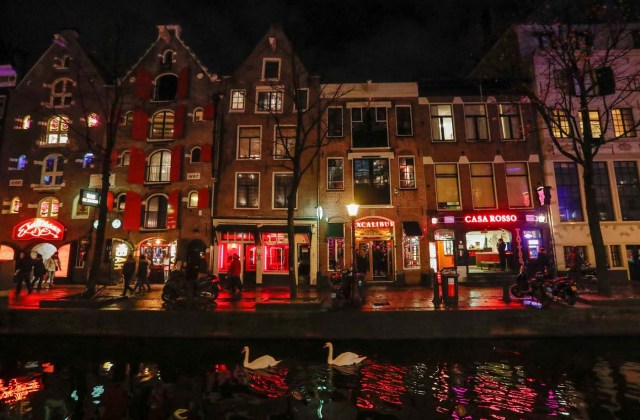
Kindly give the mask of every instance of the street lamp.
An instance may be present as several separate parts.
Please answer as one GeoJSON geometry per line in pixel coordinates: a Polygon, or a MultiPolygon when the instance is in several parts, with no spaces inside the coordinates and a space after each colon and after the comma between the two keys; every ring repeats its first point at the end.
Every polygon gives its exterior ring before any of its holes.
{"type": "Polygon", "coordinates": [[[361,304],[360,300],[357,275],[356,256],[355,229],[355,219],[357,216],[359,208],[359,204],[352,203],[347,205],[346,205],[348,214],[351,220],[351,234],[352,256],[352,302],[357,305],[361,304]]]}

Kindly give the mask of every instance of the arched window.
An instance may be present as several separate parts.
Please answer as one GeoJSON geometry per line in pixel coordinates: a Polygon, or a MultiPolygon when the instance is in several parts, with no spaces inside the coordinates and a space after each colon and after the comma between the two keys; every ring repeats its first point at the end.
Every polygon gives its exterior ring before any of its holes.
{"type": "Polygon", "coordinates": [[[170,65],[173,63],[174,51],[172,50],[166,50],[162,55],[162,57],[161,64],[166,65],[170,65]]]}
{"type": "Polygon", "coordinates": [[[169,139],[173,138],[174,134],[174,126],[175,116],[173,112],[169,111],[161,111],[153,115],[152,120],[150,138],[155,139],[169,139]]]}
{"type": "Polygon", "coordinates": [[[130,162],[130,152],[128,151],[124,151],[120,156],[119,160],[119,164],[122,166],[129,166],[130,162]]]}
{"type": "Polygon", "coordinates": [[[86,153],[83,158],[83,168],[91,168],[94,162],[94,154],[92,153],[86,153]]]}
{"type": "Polygon", "coordinates": [[[24,170],[26,167],[27,161],[27,159],[26,155],[20,155],[17,160],[16,169],[19,170],[24,170]]]}
{"type": "Polygon", "coordinates": [[[195,108],[193,112],[193,121],[196,122],[202,122],[204,119],[204,112],[203,108],[199,107],[197,108],[195,108]]]}
{"type": "Polygon", "coordinates": [[[126,193],[122,193],[117,196],[115,204],[115,210],[118,212],[124,212],[125,208],[126,200],[126,193]]]}
{"type": "Polygon", "coordinates": [[[119,125],[124,126],[131,125],[133,122],[133,111],[128,111],[121,116],[120,119],[119,125]]]}
{"type": "Polygon", "coordinates": [[[19,213],[19,211],[22,205],[20,198],[17,196],[11,200],[10,209],[10,213],[15,214],[19,213]]]}
{"type": "Polygon", "coordinates": [[[156,79],[155,98],[156,101],[168,101],[176,99],[178,81],[178,77],[173,74],[165,74],[160,76],[156,79]]]}
{"type": "Polygon", "coordinates": [[[197,208],[198,206],[198,192],[196,191],[190,191],[188,195],[187,207],[190,208],[197,208]]]}
{"type": "Polygon", "coordinates": [[[59,155],[49,155],[43,160],[43,164],[41,176],[41,185],[50,186],[61,186],[63,183],[63,178],[64,160],[63,156],[59,155]]]}
{"type": "Polygon", "coordinates": [[[79,195],[74,198],[72,213],[72,218],[79,219],[84,219],[89,217],[89,215],[90,207],[82,204],[80,201],[80,197],[79,195]]]}
{"type": "Polygon", "coordinates": [[[25,115],[22,119],[21,125],[21,129],[26,130],[30,128],[32,120],[30,115],[25,115]]]}
{"type": "Polygon", "coordinates": [[[199,147],[195,147],[191,150],[191,154],[190,159],[191,163],[197,163],[201,161],[201,148],[199,147]]]}
{"type": "Polygon", "coordinates": [[[87,126],[90,127],[96,127],[99,123],[99,119],[97,114],[95,113],[90,113],[87,117],[87,126]]]}
{"type": "Polygon", "coordinates": [[[144,223],[144,227],[150,229],[166,229],[166,224],[168,201],[166,196],[162,195],[155,195],[147,199],[145,208],[144,223]]]}
{"type": "Polygon", "coordinates": [[[68,106],[72,104],[72,91],[73,81],[68,78],[64,78],[56,80],[52,83],[51,88],[50,102],[52,106],[68,106]]]}
{"type": "Polygon", "coordinates": [[[69,119],[65,116],[56,116],[49,119],[47,123],[47,127],[45,140],[45,144],[64,144],[68,143],[68,134],[69,128],[68,123],[69,119]]]}
{"type": "Polygon", "coordinates": [[[54,197],[44,197],[38,204],[38,212],[37,210],[38,217],[42,217],[57,218],[59,213],[59,200],[54,197]]]}
{"type": "Polygon", "coordinates": [[[149,156],[149,163],[147,169],[147,174],[146,181],[151,182],[170,182],[171,154],[171,152],[167,150],[161,150],[156,152],[155,152],[149,156]]]}

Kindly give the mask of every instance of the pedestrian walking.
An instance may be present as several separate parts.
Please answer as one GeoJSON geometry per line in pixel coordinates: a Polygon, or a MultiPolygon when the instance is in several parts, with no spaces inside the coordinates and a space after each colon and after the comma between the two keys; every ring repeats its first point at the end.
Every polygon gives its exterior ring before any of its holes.
{"type": "Polygon", "coordinates": [[[228,271],[228,275],[230,279],[230,293],[235,296],[236,291],[236,287],[241,293],[243,290],[243,286],[242,281],[240,277],[241,273],[241,265],[240,260],[238,254],[233,254],[233,260],[230,265],[228,271]]]}
{"type": "Polygon", "coordinates": [[[42,255],[38,253],[33,261],[33,275],[34,275],[31,287],[32,291],[37,282],[37,290],[41,290],[42,284],[44,277],[47,273],[44,263],[42,255]]]}
{"type": "Polygon", "coordinates": [[[568,276],[572,278],[577,281],[580,279],[580,274],[583,262],[581,255],[579,253],[578,248],[574,246],[571,250],[567,258],[567,266],[569,269],[568,276]]]}
{"type": "Polygon", "coordinates": [[[170,258],[169,254],[165,253],[164,256],[163,260],[164,284],[168,281],[170,273],[171,258],[170,258]]]}
{"type": "Polygon", "coordinates": [[[22,284],[23,282],[27,285],[28,294],[32,294],[31,275],[33,265],[32,261],[29,255],[24,252],[20,252],[18,259],[16,262],[16,269],[15,273],[16,283],[16,296],[18,296],[22,289],[22,284]]]}
{"type": "Polygon", "coordinates": [[[506,269],[506,244],[502,237],[498,239],[497,244],[497,250],[499,255],[499,259],[500,269],[503,271],[507,270],[506,269]]]}
{"type": "Polygon", "coordinates": [[[126,260],[122,267],[121,272],[123,279],[124,286],[122,296],[126,296],[128,291],[135,293],[135,289],[130,286],[130,283],[136,270],[136,263],[133,255],[128,255],[126,260]]]}
{"type": "Polygon", "coordinates": [[[44,264],[47,272],[47,287],[50,287],[54,285],[55,272],[60,270],[61,266],[59,256],[57,251],[52,254],[52,256],[47,259],[44,264]]]}
{"type": "Polygon", "coordinates": [[[143,291],[146,284],[150,292],[150,286],[148,278],[149,274],[149,264],[144,255],[141,255],[139,259],[136,275],[137,281],[134,290],[140,293],[145,292],[143,291]]]}

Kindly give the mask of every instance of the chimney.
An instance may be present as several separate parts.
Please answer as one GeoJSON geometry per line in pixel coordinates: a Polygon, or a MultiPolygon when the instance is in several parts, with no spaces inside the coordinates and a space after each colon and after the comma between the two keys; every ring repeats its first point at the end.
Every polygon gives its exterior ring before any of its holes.
{"type": "Polygon", "coordinates": [[[174,38],[181,39],[181,29],[180,25],[176,24],[170,25],[157,25],[158,33],[158,37],[162,39],[166,42],[170,42],[171,38],[176,37],[174,38]]]}

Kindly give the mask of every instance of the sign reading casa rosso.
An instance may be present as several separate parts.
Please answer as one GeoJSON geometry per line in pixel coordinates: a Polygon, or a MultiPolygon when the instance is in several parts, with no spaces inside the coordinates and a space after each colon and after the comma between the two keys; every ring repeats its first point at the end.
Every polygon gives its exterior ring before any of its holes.
{"type": "Polygon", "coordinates": [[[16,225],[13,229],[13,233],[12,238],[16,240],[47,239],[48,240],[62,240],[64,236],[64,225],[53,219],[34,218],[32,219],[28,219],[16,225]]]}
{"type": "Polygon", "coordinates": [[[355,228],[389,228],[394,227],[395,223],[394,221],[382,220],[365,220],[361,221],[355,221],[355,228]]]}
{"type": "Polygon", "coordinates": [[[468,215],[464,217],[464,223],[481,223],[504,222],[518,222],[518,216],[514,214],[490,214],[488,215],[468,215]]]}

